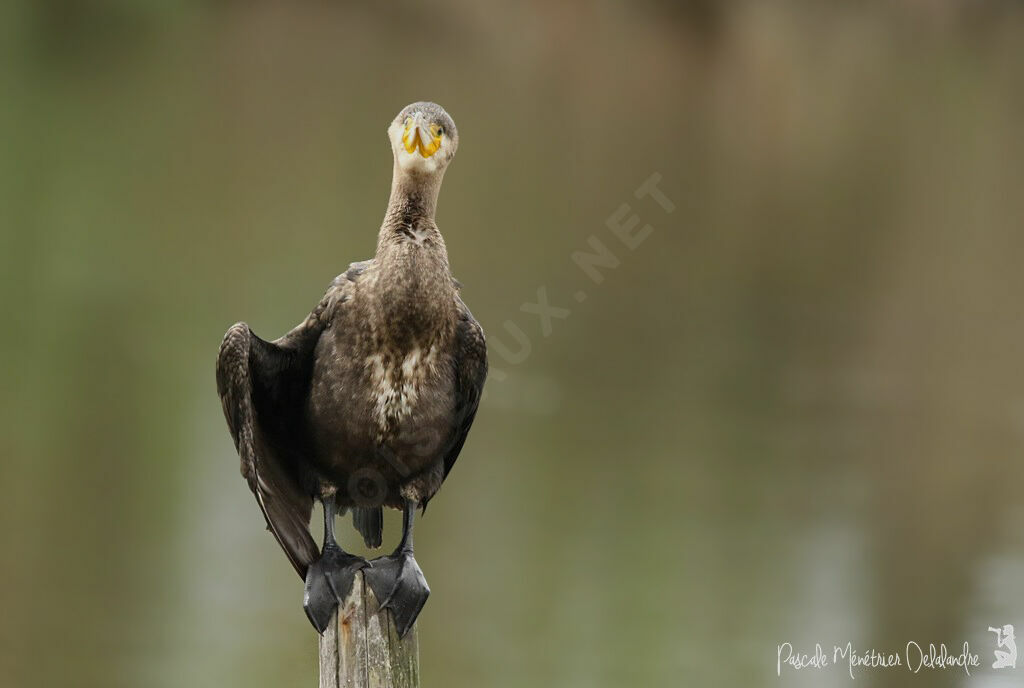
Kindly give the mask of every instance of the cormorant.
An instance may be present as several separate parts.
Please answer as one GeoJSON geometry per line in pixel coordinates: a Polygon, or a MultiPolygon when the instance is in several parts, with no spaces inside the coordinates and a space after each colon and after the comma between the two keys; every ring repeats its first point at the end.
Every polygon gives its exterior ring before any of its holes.
{"type": "Polygon", "coordinates": [[[442,178],[458,147],[458,133],[451,116],[435,103],[417,102],[401,110],[388,129],[394,160],[391,194],[373,259],[355,263],[333,281],[317,306],[301,325],[271,343],[256,336],[244,322],[233,325],[223,339],[217,362],[217,384],[227,422],[241,461],[241,469],[266,519],[267,525],[305,583],[304,608],[312,624],[323,633],[337,604],[348,596],[356,573],[361,570],[382,607],[391,609],[400,635],[410,630],[430,591],[413,554],[413,519],[416,507],[425,509],[454,465],[476,414],[487,370],[484,333],[458,294],[460,286],[450,272],[445,243],[433,219],[442,178]],[[334,516],[351,508],[354,524],[370,548],[381,545],[382,510],[385,506],[403,510],[403,538],[393,554],[370,561],[343,551],[334,537],[334,516]],[[322,552],[308,530],[314,498],[323,504],[325,532],[322,552]]]}

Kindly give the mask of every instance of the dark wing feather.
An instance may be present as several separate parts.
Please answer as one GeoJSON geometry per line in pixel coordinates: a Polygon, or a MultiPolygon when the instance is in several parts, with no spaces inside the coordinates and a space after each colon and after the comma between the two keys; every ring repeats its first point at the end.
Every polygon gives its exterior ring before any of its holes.
{"type": "Polygon", "coordinates": [[[453,355],[456,406],[453,422],[453,432],[444,457],[444,478],[450,472],[464,444],[478,408],[487,372],[486,342],[482,328],[459,298],[460,315],[457,327],[453,355]]]}
{"type": "Polygon", "coordinates": [[[287,335],[271,343],[254,335],[245,323],[238,323],[228,330],[221,345],[217,365],[217,384],[225,415],[240,458],[242,475],[247,481],[266,519],[267,525],[300,576],[304,578],[308,567],[319,558],[319,550],[308,529],[313,503],[310,493],[301,487],[296,464],[289,458],[302,451],[303,438],[296,435],[298,413],[308,389],[315,345],[323,328],[322,315],[333,302],[333,288],[306,321],[287,335]]]}

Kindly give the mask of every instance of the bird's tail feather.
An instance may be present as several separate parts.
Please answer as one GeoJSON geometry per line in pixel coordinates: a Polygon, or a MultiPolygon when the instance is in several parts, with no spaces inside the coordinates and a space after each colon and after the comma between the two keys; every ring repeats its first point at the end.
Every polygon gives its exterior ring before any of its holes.
{"type": "Polygon", "coordinates": [[[376,548],[380,546],[382,542],[383,511],[381,507],[353,507],[353,523],[355,527],[362,535],[366,546],[372,548],[376,548]]]}

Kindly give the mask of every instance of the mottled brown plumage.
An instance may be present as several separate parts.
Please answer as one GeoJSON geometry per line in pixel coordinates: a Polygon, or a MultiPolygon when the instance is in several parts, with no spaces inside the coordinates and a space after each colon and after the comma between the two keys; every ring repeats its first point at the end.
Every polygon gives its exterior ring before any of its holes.
{"type": "Polygon", "coordinates": [[[242,322],[229,329],[221,347],[217,369],[218,389],[246,478],[273,533],[299,574],[306,579],[306,610],[320,631],[360,568],[385,607],[391,608],[403,634],[412,624],[429,591],[412,556],[412,509],[424,506],[436,494],[460,452],[477,410],[487,366],[483,331],[461,299],[434,216],[441,179],[458,146],[458,134],[448,114],[432,103],[416,103],[401,111],[389,129],[395,161],[391,196],[373,259],[355,264],[333,281],[319,304],[303,323],[273,343],[261,340],[242,322]],[[334,509],[353,508],[355,524],[370,545],[380,545],[380,510],[384,505],[406,511],[402,543],[392,556],[366,562],[343,552],[333,540],[334,509]],[[322,554],[307,529],[314,498],[323,501],[327,530],[322,554]]]}

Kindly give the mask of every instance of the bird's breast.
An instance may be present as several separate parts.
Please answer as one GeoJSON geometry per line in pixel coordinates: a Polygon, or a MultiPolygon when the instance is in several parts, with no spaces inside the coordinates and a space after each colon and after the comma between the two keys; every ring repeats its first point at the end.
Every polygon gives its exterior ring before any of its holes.
{"type": "Polygon", "coordinates": [[[372,418],[378,443],[384,444],[400,435],[406,422],[430,414],[424,412],[428,406],[438,401],[438,351],[435,345],[424,348],[417,346],[399,354],[380,352],[369,355],[365,361],[368,384],[368,396],[372,409],[372,418]]]}

